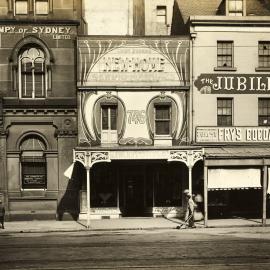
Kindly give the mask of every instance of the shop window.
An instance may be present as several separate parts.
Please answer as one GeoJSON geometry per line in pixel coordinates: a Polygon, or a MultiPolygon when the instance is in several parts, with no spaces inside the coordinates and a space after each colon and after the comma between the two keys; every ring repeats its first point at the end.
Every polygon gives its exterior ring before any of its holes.
{"type": "Polygon", "coordinates": [[[270,41],[260,41],[258,45],[258,50],[259,64],[259,68],[270,68],[270,41]]]}
{"type": "Polygon", "coordinates": [[[47,189],[47,178],[46,173],[47,169],[46,160],[44,153],[46,149],[45,143],[38,136],[32,135],[34,136],[29,136],[22,142],[20,146],[21,154],[21,179],[22,179],[21,183],[22,189],[47,189]]]}
{"type": "Polygon", "coordinates": [[[19,65],[18,67],[19,71],[18,73],[19,77],[18,82],[19,80],[19,92],[20,98],[45,98],[46,94],[47,87],[46,82],[46,77],[47,77],[45,65],[45,55],[43,50],[38,46],[32,45],[34,46],[29,46],[25,47],[20,51],[19,58],[19,65]]]}
{"type": "Polygon", "coordinates": [[[102,105],[101,108],[101,125],[102,129],[101,134],[101,142],[104,143],[117,143],[117,105],[111,104],[113,105],[102,105]]]}
{"type": "Polygon", "coordinates": [[[228,7],[227,11],[228,10],[227,14],[230,16],[243,16],[244,14],[244,0],[228,0],[228,7]]]}
{"type": "Polygon", "coordinates": [[[270,124],[270,98],[259,98],[258,103],[258,118],[259,126],[269,126],[270,124]]]}
{"type": "Polygon", "coordinates": [[[166,25],[167,21],[166,14],[167,16],[166,7],[167,6],[157,6],[156,11],[157,22],[166,25]]]}
{"type": "Polygon", "coordinates": [[[155,105],[155,135],[171,135],[171,106],[169,105],[157,104],[159,105],[155,105]]]}
{"type": "Polygon", "coordinates": [[[181,205],[181,186],[179,183],[179,177],[178,173],[176,173],[174,167],[173,169],[173,165],[168,165],[170,166],[159,166],[161,167],[155,169],[157,173],[156,172],[156,177],[153,188],[154,188],[154,203],[156,207],[162,207],[177,206],[181,205]]]}
{"type": "Polygon", "coordinates": [[[232,99],[228,98],[218,98],[217,101],[217,125],[220,126],[232,126],[232,99]]]}
{"type": "Polygon", "coordinates": [[[15,15],[27,15],[28,13],[28,0],[15,0],[14,4],[15,8],[14,11],[15,9],[15,15]]]}
{"type": "Polygon", "coordinates": [[[232,68],[233,66],[233,42],[231,41],[217,41],[217,67],[220,68],[232,68]]]}
{"type": "Polygon", "coordinates": [[[35,3],[35,14],[38,15],[47,15],[49,11],[49,1],[47,0],[36,0],[35,3]]]}
{"type": "Polygon", "coordinates": [[[103,164],[97,164],[91,171],[91,197],[90,195],[91,201],[91,207],[116,207],[117,205],[117,188],[118,188],[116,184],[117,182],[115,174],[115,170],[114,170],[112,165],[111,164],[107,164],[101,163],[103,164]]]}

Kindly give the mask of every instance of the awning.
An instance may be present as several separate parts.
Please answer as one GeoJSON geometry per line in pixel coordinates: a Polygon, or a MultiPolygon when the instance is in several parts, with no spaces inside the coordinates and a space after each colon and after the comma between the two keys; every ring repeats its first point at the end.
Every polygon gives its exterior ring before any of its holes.
{"type": "Polygon", "coordinates": [[[74,163],[72,163],[66,170],[64,173],[64,176],[70,179],[71,179],[74,167],[74,163]]]}
{"type": "Polygon", "coordinates": [[[270,157],[270,148],[268,147],[214,147],[212,148],[205,148],[205,154],[206,158],[256,158],[263,158],[270,157]]]}
{"type": "Polygon", "coordinates": [[[225,189],[242,189],[257,188],[261,188],[261,170],[256,168],[257,169],[251,168],[253,169],[231,169],[223,168],[221,169],[209,169],[208,172],[208,189],[214,190],[225,189]]]}

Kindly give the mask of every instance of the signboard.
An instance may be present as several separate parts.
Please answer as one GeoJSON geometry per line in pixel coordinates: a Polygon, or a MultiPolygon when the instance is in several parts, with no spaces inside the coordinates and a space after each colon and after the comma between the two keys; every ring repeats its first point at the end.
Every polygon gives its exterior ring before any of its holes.
{"type": "Polygon", "coordinates": [[[229,74],[202,74],[195,80],[194,84],[197,88],[202,94],[265,94],[270,93],[270,77],[265,74],[239,74],[235,75],[229,74]]]}
{"type": "Polygon", "coordinates": [[[65,40],[70,39],[76,34],[76,28],[73,26],[49,26],[45,25],[35,26],[26,26],[10,25],[6,25],[4,26],[0,26],[0,34],[23,34],[24,36],[28,34],[49,35],[54,39],[58,40],[63,39],[65,40]]]}
{"type": "Polygon", "coordinates": [[[196,127],[196,142],[199,143],[270,143],[270,127],[196,127]]]}
{"type": "Polygon", "coordinates": [[[44,188],[46,186],[46,182],[45,175],[28,174],[24,174],[23,177],[23,188],[37,188],[39,187],[44,188]]]}
{"type": "Polygon", "coordinates": [[[176,39],[141,39],[129,38],[123,39],[117,38],[105,40],[104,39],[94,40],[93,38],[81,37],[78,41],[78,86],[146,86],[189,86],[189,41],[176,39]]]}

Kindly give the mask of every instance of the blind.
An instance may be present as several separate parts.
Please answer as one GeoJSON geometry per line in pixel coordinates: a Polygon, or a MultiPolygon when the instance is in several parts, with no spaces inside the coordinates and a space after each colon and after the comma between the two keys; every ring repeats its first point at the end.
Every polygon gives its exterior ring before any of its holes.
{"type": "Polygon", "coordinates": [[[246,169],[227,169],[223,168],[221,169],[209,169],[208,172],[208,189],[238,189],[257,188],[261,188],[261,170],[252,168],[246,169]]]}

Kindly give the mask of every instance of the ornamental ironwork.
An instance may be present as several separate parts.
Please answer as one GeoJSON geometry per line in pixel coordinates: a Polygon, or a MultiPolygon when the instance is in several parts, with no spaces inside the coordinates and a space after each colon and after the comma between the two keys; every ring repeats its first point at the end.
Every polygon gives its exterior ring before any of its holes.
{"type": "Polygon", "coordinates": [[[104,162],[110,162],[109,152],[107,151],[78,151],[74,150],[74,155],[73,162],[75,162],[77,161],[83,164],[84,168],[85,167],[91,168],[95,163],[104,162]]]}
{"type": "Polygon", "coordinates": [[[177,161],[185,163],[188,166],[186,167],[192,168],[195,164],[198,161],[203,159],[204,149],[200,150],[173,150],[169,152],[169,156],[168,161],[177,161]]]}

